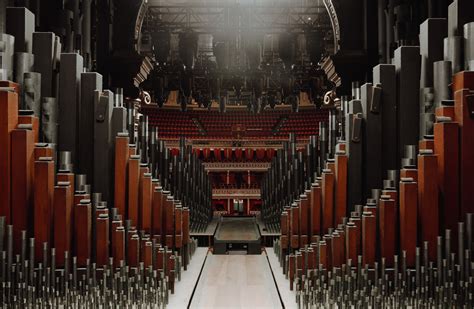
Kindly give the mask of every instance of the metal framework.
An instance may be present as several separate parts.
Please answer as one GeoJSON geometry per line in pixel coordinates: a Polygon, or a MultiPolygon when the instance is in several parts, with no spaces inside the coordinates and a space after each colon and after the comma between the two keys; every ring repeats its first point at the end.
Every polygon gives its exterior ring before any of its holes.
{"type": "Polygon", "coordinates": [[[337,52],[339,40],[339,24],[331,0],[234,0],[212,1],[182,0],[149,0],[146,5],[146,14],[139,14],[143,19],[140,35],[137,39],[140,52],[154,61],[155,69],[149,82],[141,86],[142,90],[149,91],[153,100],[161,106],[166,102],[170,91],[179,91],[178,102],[184,111],[193,100],[204,107],[209,107],[213,102],[219,102],[220,109],[224,112],[225,106],[243,105],[256,112],[263,110],[268,105],[272,107],[281,103],[289,105],[296,111],[299,105],[299,92],[307,92],[310,103],[321,106],[326,93],[339,85],[329,78],[319,63],[321,56],[327,57],[337,52]]]}
{"type": "Polygon", "coordinates": [[[273,34],[288,32],[296,34],[311,30],[318,30],[325,34],[325,45],[328,51],[334,53],[334,34],[332,15],[328,14],[327,5],[328,0],[311,0],[297,1],[283,0],[237,1],[233,0],[215,1],[171,1],[148,1],[148,12],[143,23],[143,33],[149,33],[156,31],[182,32],[191,30],[196,33],[248,33],[273,34]]]}

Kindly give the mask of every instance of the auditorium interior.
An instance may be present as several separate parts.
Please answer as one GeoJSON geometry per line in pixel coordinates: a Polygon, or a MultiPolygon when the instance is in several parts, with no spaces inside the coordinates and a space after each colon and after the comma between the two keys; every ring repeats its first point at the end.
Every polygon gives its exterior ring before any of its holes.
{"type": "Polygon", "coordinates": [[[387,308],[474,308],[474,0],[0,0],[0,308],[9,308],[387,308]]]}

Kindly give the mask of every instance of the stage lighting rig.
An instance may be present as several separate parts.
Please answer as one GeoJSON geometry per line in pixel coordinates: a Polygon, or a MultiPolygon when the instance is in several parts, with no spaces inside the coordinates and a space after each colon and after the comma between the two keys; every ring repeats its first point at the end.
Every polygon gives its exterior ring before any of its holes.
{"type": "Polygon", "coordinates": [[[307,101],[318,106],[323,105],[324,94],[338,87],[328,75],[322,64],[329,65],[319,60],[329,58],[335,51],[333,23],[325,7],[317,1],[308,1],[301,5],[296,5],[291,1],[279,1],[277,5],[269,1],[233,2],[229,1],[197,3],[193,1],[182,0],[178,1],[150,1],[142,30],[142,37],[151,38],[151,49],[141,49],[144,54],[152,59],[154,70],[150,75],[151,82],[145,82],[141,87],[150,93],[153,100],[160,106],[167,102],[170,92],[177,92],[175,103],[184,111],[192,104],[209,109],[214,101],[222,112],[226,105],[243,106],[256,113],[279,104],[290,105],[296,112],[299,107],[302,92],[306,93],[307,101]]]}

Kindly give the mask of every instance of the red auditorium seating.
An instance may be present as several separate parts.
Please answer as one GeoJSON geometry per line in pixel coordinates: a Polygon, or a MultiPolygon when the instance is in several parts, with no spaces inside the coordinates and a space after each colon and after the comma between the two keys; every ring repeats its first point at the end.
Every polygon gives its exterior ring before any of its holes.
{"type": "Polygon", "coordinates": [[[296,133],[298,139],[305,139],[312,135],[318,134],[319,121],[327,121],[328,116],[326,111],[313,109],[309,110],[303,110],[297,113],[292,113],[288,111],[274,110],[256,114],[245,111],[229,111],[223,114],[217,111],[192,111],[182,112],[178,110],[164,109],[160,109],[153,107],[145,107],[142,111],[149,116],[150,123],[158,128],[158,132],[159,138],[168,140],[177,139],[182,136],[192,139],[211,140],[232,140],[237,138],[246,139],[284,140],[288,139],[289,133],[296,133]],[[275,135],[272,130],[283,116],[288,118],[275,135]],[[197,126],[192,119],[197,118],[206,131],[206,134],[201,134],[197,126]]]}

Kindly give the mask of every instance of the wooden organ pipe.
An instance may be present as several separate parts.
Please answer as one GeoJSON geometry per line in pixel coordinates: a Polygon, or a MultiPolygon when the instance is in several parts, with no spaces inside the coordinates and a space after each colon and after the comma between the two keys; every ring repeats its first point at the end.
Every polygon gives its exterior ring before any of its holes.
{"type": "Polygon", "coordinates": [[[126,188],[127,172],[129,153],[129,140],[128,133],[119,133],[115,140],[115,160],[114,177],[115,177],[114,184],[114,200],[115,206],[118,210],[119,214],[125,217],[126,213],[126,188]]]}
{"type": "Polygon", "coordinates": [[[379,206],[379,224],[380,246],[380,251],[381,257],[385,258],[385,264],[389,267],[393,267],[395,251],[396,247],[396,227],[398,223],[396,219],[397,215],[397,210],[395,201],[388,195],[382,195],[380,199],[379,206]]]}
{"type": "MultiPolygon", "coordinates": [[[[66,299],[80,290],[90,296],[90,284],[99,284],[97,274],[105,280],[120,275],[120,279],[129,284],[124,290],[135,288],[139,297],[145,296],[136,282],[131,280],[133,271],[124,273],[125,265],[139,270],[141,261],[144,267],[153,267],[162,273],[142,273],[154,296],[155,305],[163,305],[170,289],[173,293],[175,280],[179,280],[182,267],[186,268],[198,244],[190,235],[191,229],[204,230],[210,220],[210,203],[212,191],[204,166],[190,150],[183,149],[175,165],[171,164],[169,152],[163,141],[147,140],[148,134],[137,136],[134,115],[127,117],[119,90],[114,102],[110,91],[101,91],[102,77],[94,72],[82,73],[82,56],[61,54],[60,40],[52,32],[34,32],[34,22],[26,23],[24,18],[35,18],[27,9],[9,8],[21,17],[10,19],[15,27],[22,23],[31,27],[18,32],[18,41],[30,42],[30,50],[18,50],[11,35],[4,34],[0,37],[2,49],[0,71],[4,73],[10,70],[3,67],[35,54],[35,67],[41,74],[41,83],[28,84],[27,99],[23,82],[0,81],[0,253],[2,292],[0,296],[0,303],[8,307],[20,304],[42,303],[48,299],[66,299]],[[93,170],[84,171],[79,156],[84,153],[102,154],[100,162],[87,163],[93,170]],[[59,100],[62,109],[59,114],[54,94],[59,86],[61,90],[59,100]],[[76,140],[74,130],[81,130],[80,141],[76,140]],[[147,153],[137,153],[137,149],[146,149],[147,153]],[[25,105],[33,110],[18,110],[25,105]],[[44,100],[40,100],[40,90],[48,90],[42,93],[44,100]],[[145,163],[148,157],[153,158],[151,164],[145,163]],[[67,127],[58,127],[59,123],[67,123],[67,127]],[[92,126],[101,129],[94,132],[90,130],[92,126]],[[68,98],[64,97],[65,93],[75,94],[68,98]],[[189,184],[184,184],[182,179],[189,179],[189,184]],[[87,144],[89,149],[78,149],[87,144]]],[[[138,303],[125,292],[116,305],[122,307],[127,302],[138,303]]],[[[103,301],[112,288],[107,287],[95,295],[103,301]]],[[[143,132],[157,132],[145,122],[139,125],[143,132]]]]}
{"type": "Polygon", "coordinates": [[[73,226],[72,217],[73,207],[72,188],[71,183],[62,181],[57,183],[54,189],[54,244],[56,251],[56,264],[60,267],[64,267],[65,259],[65,252],[72,253],[72,231],[71,227],[73,226]]]}
{"type": "Polygon", "coordinates": [[[52,242],[53,205],[54,185],[54,163],[52,157],[40,157],[35,163],[34,167],[35,173],[34,205],[34,237],[37,244],[35,252],[35,261],[42,261],[43,259],[42,245],[45,243],[51,244],[52,242]]]}
{"type": "Polygon", "coordinates": [[[96,222],[96,233],[97,231],[96,240],[96,246],[97,250],[96,255],[96,262],[98,267],[102,267],[108,264],[109,260],[109,249],[108,251],[109,245],[109,215],[101,213],[97,215],[96,222]]]}
{"type": "Polygon", "coordinates": [[[40,123],[39,118],[29,113],[32,111],[24,111],[27,113],[21,113],[23,112],[19,111],[18,120],[18,125],[27,125],[31,126],[31,130],[33,133],[33,137],[34,143],[38,143],[39,141],[39,137],[40,129],[39,127],[40,123]]]}
{"type": "Polygon", "coordinates": [[[31,125],[24,125],[18,125],[18,128],[11,131],[11,149],[12,155],[11,160],[11,164],[13,171],[11,175],[11,194],[12,192],[11,202],[13,206],[11,210],[13,230],[14,250],[19,255],[21,251],[21,235],[22,231],[27,231],[32,222],[29,216],[33,210],[33,195],[34,161],[34,137],[31,125]]]}
{"type": "Polygon", "coordinates": [[[376,217],[372,212],[368,211],[364,211],[362,215],[362,261],[363,265],[368,265],[372,268],[376,258],[375,254],[376,246],[374,245],[376,242],[376,217]]]}
{"type": "Polygon", "coordinates": [[[92,248],[91,239],[91,205],[90,200],[86,199],[82,199],[78,204],[74,205],[75,213],[74,217],[75,221],[76,249],[77,260],[78,266],[83,267],[87,265],[87,262],[91,260],[91,246],[92,248]]]}
{"type": "Polygon", "coordinates": [[[335,217],[334,225],[342,223],[342,219],[346,216],[347,194],[347,166],[348,158],[344,151],[340,151],[336,153],[335,160],[335,180],[336,184],[335,201],[335,217]]]}
{"type": "Polygon", "coordinates": [[[417,212],[418,198],[417,194],[418,190],[418,185],[413,178],[401,178],[400,187],[400,249],[406,252],[406,262],[408,267],[415,267],[415,257],[417,242],[417,212]]]}
{"type": "Polygon", "coordinates": [[[0,152],[0,196],[2,197],[0,200],[0,216],[5,217],[6,224],[11,224],[12,220],[11,219],[11,179],[12,175],[11,171],[12,167],[11,157],[12,153],[11,134],[13,130],[17,127],[18,121],[18,94],[16,90],[19,86],[15,83],[7,82],[7,83],[0,85],[7,90],[0,90],[0,149],[3,149],[0,152]]]}
{"type": "Polygon", "coordinates": [[[438,184],[438,173],[437,158],[432,149],[427,149],[421,150],[418,156],[418,168],[419,172],[418,183],[418,214],[419,226],[421,226],[421,241],[428,241],[428,253],[430,261],[436,261],[436,245],[439,228],[439,208],[438,201],[439,197],[438,184]]]}
{"type": "Polygon", "coordinates": [[[316,241],[313,239],[321,234],[321,197],[322,195],[321,188],[318,183],[313,183],[311,187],[310,213],[311,219],[310,218],[311,226],[311,230],[312,242],[316,241]]]}
{"type": "Polygon", "coordinates": [[[137,225],[139,222],[139,185],[140,171],[139,167],[140,161],[140,156],[136,155],[131,155],[128,162],[128,218],[133,222],[131,223],[137,225]]]}
{"type": "Polygon", "coordinates": [[[330,169],[324,169],[322,175],[322,232],[327,233],[329,229],[333,226],[334,220],[334,175],[330,169]]]}
{"type": "MultiPolygon", "coordinates": [[[[434,125],[434,152],[437,157],[437,174],[440,196],[440,216],[444,229],[456,230],[456,224],[460,218],[459,195],[459,125],[449,116],[438,116],[437,121],[434,125]]],[[[446,109],[445,107],[441,107],[436,111],[446,109]]],[[[454,106],[452,110],[454,115],[454,106]]]]}

